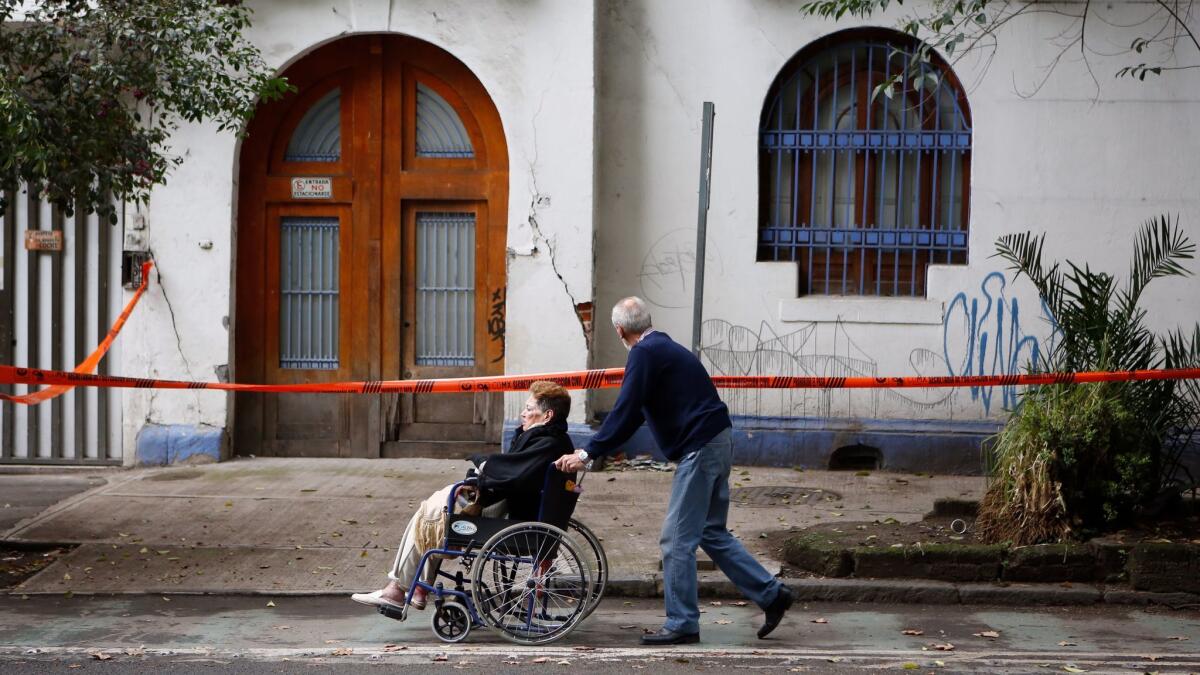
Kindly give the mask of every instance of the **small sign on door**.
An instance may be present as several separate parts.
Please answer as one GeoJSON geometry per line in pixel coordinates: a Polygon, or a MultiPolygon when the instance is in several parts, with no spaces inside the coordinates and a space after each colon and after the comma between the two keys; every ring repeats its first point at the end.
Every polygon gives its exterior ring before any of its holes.
{"type": "Polygon", "coordinates": [[[25,235],[25,249],[28,251],[52,251],[57,252],[63,250],[63,230],[57,230],[47,231],[41,230],[26,230],[25,235]]]}
{"type": "Polygon", "coordinates": [[[332,179],[328,177],[293,177],[291,181],[291,193],[293,199],[332,199],[332,179]]]}

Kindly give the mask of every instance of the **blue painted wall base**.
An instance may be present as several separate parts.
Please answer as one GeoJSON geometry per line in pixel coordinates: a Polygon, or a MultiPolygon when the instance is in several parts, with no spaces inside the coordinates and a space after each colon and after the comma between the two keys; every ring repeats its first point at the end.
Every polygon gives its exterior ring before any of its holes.
{"type": "MultiPolygon", "coordinates": [[[[798,467],[808,469],[830,469],[833,456],[839,449],[862,446],[879,450],[879,469],[898,472],[918,472],[949,475],[979,475],[983,474],[982,447],[984,441],[998,432],[1003,424],[992,421],[797,418],[733,416],[735,463],[750,466],[798,467]]],[[[647,427],[643,426],[618,450],[628,457],[649,455],[661,461],[665,460],[647,427]]],[[[1191,475],[1200,477],[1200,438],[1195,438],[1184,451],[1180,462],[1191,475]]],[[[572,423],[567,431],[579,448],[595,433],[595,427],[572,423]]],[[[502,446],[507,449],[517,425],[516,421],[506,421],[502,446]]]]}
{"type": "Polygon", "coordinates": [[[228,439],[224,429],[208,426],[146,424],[137,435],[135,463],[140,466],[162,466],[176,464],[187,464],[215,462],[227,458],[228,439]]]}
{"type": "MultiPolygon", "coordinates": [[[[1000,424],[992,421],[976,421],[800,418],[733,416],[735,460],[740,465],[827,469],[835,451],[852,446],[866,446],[880,451],[879,469],[901,472],[922,472],[943,474],[978,475],[982,473],[981,448],[984,440],[998,431],[1000,424]]],[[[643,426],[619,449],[628,457],[649,455],[664,460],[647,427],[643,426]]],[[[568,431],[577,446],[582,446],[596,431],[589,425],[571,424],[568,431]]],[[[517,423],[511,420],[505,424],[504,447],[508,447],[517,423]]]]}

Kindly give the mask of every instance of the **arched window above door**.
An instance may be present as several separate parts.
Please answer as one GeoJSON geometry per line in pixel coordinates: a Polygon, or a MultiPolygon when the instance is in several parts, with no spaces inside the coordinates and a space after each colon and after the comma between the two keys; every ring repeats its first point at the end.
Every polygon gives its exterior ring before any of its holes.
{"type": "Polygon", "coordinates": [[[935,53],[912,73],[918,45],[909,37],[889,30],[850,30],[826,38],[803,50],[782,69],[768,94],[761,117],[759,144],[759,261],[796,261],[800,267],[799,295],[924,296],[927,265],[967,262],[969,177],[972,131],[966,96],[949,66],[935,53]],[[907,71],[890,96],[884,94],[882,85],[907,71]]]}
{"type": "Polygon", "coordinates": [[[331,163],[340,161],[340,140],[341,88],[335,88],[314,103],[303,116],[293,132],[288,144],[284,159],[288,162],[326,162],[331,163]]]}
{"type": "Polygon", "coordinates": [[[424,158],[474,158],[474,150],[467,130],[455,109],[440,95],[432,88],[421,82],[416,82],[416,156],[424,158]]]}

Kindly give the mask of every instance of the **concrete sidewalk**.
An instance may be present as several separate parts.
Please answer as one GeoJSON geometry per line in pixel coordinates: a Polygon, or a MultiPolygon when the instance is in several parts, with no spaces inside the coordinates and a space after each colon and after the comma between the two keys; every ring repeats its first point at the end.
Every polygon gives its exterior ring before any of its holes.
{"type": "MultiPolygon", "coordinates": [[[[20,543],[77,543],[81,546],[13,591],[17,593],[93,593],[340,594],[381,587],[403,528],[418,502],[436,489],[461,477],[468,464],[460,460],[243,459],[212,465],[98,472],[88,477],[105,481],[18,523],[0,538],[20,543]]],[[[949,476],[932,477],[875,472],[868,474],[737,467],[732,477],[735,499],[729,516],[730,527],[771,572],[779,571],[779,554],[761,534],[833,520],[855,521],[894,518],[901,521],[918,521],[939,497],[979,499],[984,485],[981,477],[949,476]]],[[[617,593],[648,596],[659,586],[659,532],[673,473],[644,468],[588,474],[576,515],[603,540],[617,593]]],[[[711,590],[720,573],[705,573],[711,590]]]]}

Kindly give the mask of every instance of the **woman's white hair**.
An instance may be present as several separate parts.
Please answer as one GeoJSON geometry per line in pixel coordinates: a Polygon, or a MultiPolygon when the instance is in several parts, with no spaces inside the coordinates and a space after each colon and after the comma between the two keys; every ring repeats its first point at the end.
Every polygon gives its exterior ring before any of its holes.
{"type": "Polygon", "coordinates": [[[640,297],[631,296],[622,299],[615,304],[612,310],[612,322],[614,326],[619,326],[629,333],[638,334],[642,333],[651,327],[652,319],[644,301],[640,297]]]}

